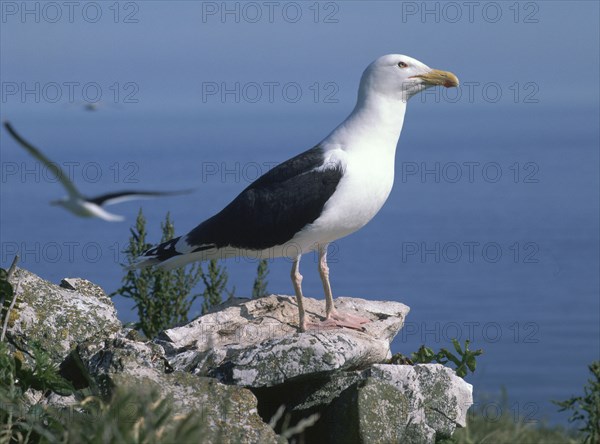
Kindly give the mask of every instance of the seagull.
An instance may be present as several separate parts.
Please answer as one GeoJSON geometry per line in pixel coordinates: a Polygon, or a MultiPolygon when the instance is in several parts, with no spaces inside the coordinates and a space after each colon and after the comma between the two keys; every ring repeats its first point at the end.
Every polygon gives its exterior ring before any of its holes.
{"type": "Polygon", "coordinates": [[[257,258],[287,257],[293,260],[291,275],[299,312],[299,328],[302,332],[312,329],[345,327],[360,330],[369,319],[337,311],[334,305],[327,262],[327,247],[331,242],[353,233],[369,222],[383,206],[391,191],[394,179],[395,152],[403,124],[407,101],[417,93],[434,86],[456,87],[460,84],[455,74],[430,68],[418,60],[404,55],[390,54],[378,58],[366,68],[361,78],[356,106],[348,117],[317,145],[273,168],[253,182],[219,213],[201,223],[186,234],[149,249],[132,264],[133,269],[156,265],[168,270],[191,262],[242,256],[257,258]],[[303,306],[302,279],[299,268],[301,255],[316,250],[319,257],[318,266],[326,301],[325,319],[316,322],[308,319],[303,306]]]}
{"type": "Polygon", "coordinates": [[[74,184],[57,164],[51,161],[38,149],[25,140],[22,136],[18,134],[9,122],[5,121],[4,125],[6,129],[13,138],[34,157],[42,163],[61,183],[67,191],[68,196],[58,200],[52,201],[51,204],[61,206],[75,215],[82,217],[97,217],[104,220],[113,222],[125,220],[123,216],[117,215],[104,210],[103,205],[110,205],[119,203],[130,200],[184,194],[191,192],[190,190],[166,192],[152,191],[124,191],[108,193],[94,197],[86,197],[79,192],[74,184]]]}

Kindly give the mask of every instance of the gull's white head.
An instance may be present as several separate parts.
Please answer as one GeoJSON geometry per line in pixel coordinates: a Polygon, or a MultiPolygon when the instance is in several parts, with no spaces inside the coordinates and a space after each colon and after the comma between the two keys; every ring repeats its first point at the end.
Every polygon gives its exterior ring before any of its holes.
{"type": "Polygon", "coordinates": [[[377,59],[369,65],[362,75],[359,92],[359,99],[365,99],[372,94],[381,95],[387,98],[396,99],[405,102],[414,95],[430,87],[440,85],[447,87],[457,87],[459,83],[458,78],[452,73],[431,68],[419,61],[408,56],[397,54],[388,54],[377,59]]]}

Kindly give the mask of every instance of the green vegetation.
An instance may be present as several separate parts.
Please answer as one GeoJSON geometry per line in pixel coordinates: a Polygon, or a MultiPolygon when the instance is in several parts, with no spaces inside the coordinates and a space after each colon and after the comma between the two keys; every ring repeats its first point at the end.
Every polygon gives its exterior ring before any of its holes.
{"type": "Polygon", "coordinates": [[[457,375],[463,378],[467,375],[468,371],[474,372],[476,369],[476,358],[484,352],[480,349],[473,351],[469,349],[470,341],[466,340],[463,349],[457,339],[452,339],[453,345],[458,355],[457,356],[445,348],[440,349],[436,354],[431,348],[422,345],[417,352],[413,352],[410,359],[399,353],[392,356],[391,363],[398,364],[406,364],[410,365],[417,364],[426,364],[434,362],[445,365],[450,362],[456,365],[454,369],[457,375]]]}
{"type": "Polygon", "coordinates": [[[526,403],[522,405],[518,403],[509,404],[507,392],[503,388],[499,401],[489,397],[483,397],[472,406],[467,415],[467,427],[457,429],[451,439],[442,440],[441,444],[467,444],[486,443],[511,444],[515,443],[534,444],[575,444],[581,442],[580,437],[575,433],[558,426],[549,426],[536,418],[537,406],[533,403],[526,403]]]}
{"type": "MultiPolygon", "coordinates": [[[[206,419],[198,412],[185,415],[175,415],[171,401],[160,396],[156,390],[138,387],[123,389],[117,389],[110,400],[106,401],[94,396],[87,397],[78,404],[68,410],[69,418],[60,424],[64,427],[62,437],[54,442],[78,443],[88,442],[125,443],[158,443],[201,442],[206,433],[206,419]],[[77,415],[71,414],[78,409],[77,415]]],[[[60,415],[64,416],[65,410],[54,410],[53,416],[60,415]]]]}
{"type": "Polygon", "coordinates": [[[0,269],[0,305],[4,313],[8,306],[7,301],[9,304],[14,294],[12,286],[8,281],[8,272],[4,269],[0,269]]]}
{"type": "MultiPolygon", "coordinates": [[[[160,331],[186,321],[191,305],[201,294],[191,294],[193,289],[202,277],[202,270],[199,264],[167,271],[157,268],[129,269],[123,279],[123,286],[110,295],[120,294],[124,297],[134,299],[138,313],[138,321],[136,325],[148,338],[153,338],[160,331]]],[[[125,251],[129,265],[133,264],[136,258],[152,246],[146,239],[147,235],[145,218],[140,208],[136,221],[135,227],[130,229],[131,234],[128,247],[125,251]]],[[[161,243],[170,239],[174,236],[174,226],[168,213],[162,226],[161,243]]]]}
{"type": "Polygon", "coordinates": [[[235,291],[235,287],[230,291],[226,290],[228,275],[226,269],[218,264],[217,260],[209,260],[207,274],[203,272],[202,268],[200,267],[202,280],[205,286],[205,289],[203,295],[202,313],[206,313],[208,309],[221,303],[225,293],[229,297],[233,297],[235,291]]]}
{"type": "Polygon", "coordinates": [[[267,283],[266,278],[268,274],[268,261],[264,259],[260,260],[257,269],[257,275],[254,281],[252,292],[252,298],[254,299],[264,297],[268,295],[267,288],[267,283]]]}
{"type": "MultiPolygon", "coordinates": [[[[444,444],[469,444],[484,443],[505,444],[522,443],[557,444],[561,443],[570,444],[580,443],[591,444],[600,443],[600,360],[589,365],[589,369],[593,376],[584,389],[584,396],[573,397],[565,401],[555,403],[561,407],[560,411],[572,410],[571,422],[583,422],[584,426],[579,429],[580,433],[565,430],[561,427],[551,427],[535,419],[523,408],[521,413],[515,406],[509,406],[505,391],[500,402],[478,402],[469,410],[466,428],[457,429],[452,438],[439,441],[444,444]]],[[[452,339],[456,355],[443,347],[436,353],[430,348],[423,345],[409,358],[399,353],[392,357],[391,363],[408,365],[427,363],[453,364],[457,375],[464,378],[468,372],[476,371],[476,358],[484,352],[480,349],[473,351],[469,349],[470,341],[466,340],[463,348],[457,340],[452,339]]]]}
{"type": "MultiPolygon", "coordinates": [[[[49,355],[32,343],[27,353],[15,350],[2,338],[0,342],[0,444],[59,443],[86,443],[119,442],[136,444],[141,443],[201,442],[206,435],[206,419],[199,411],[185,415],[175,415],[171,400],[160,397],[157,391],[142,387],[116,388],[110,397],[102,398],[99,393],[92,393],[89,387],[76,391],[72,384],[60,375],[57,365],[52,363],[49,355]],[[61,408],[47,404],[47,397],[52,393],[64,396],[73,395],[72,406],[61,408]]],[[[14,290],[8,279],[16,263],[16,259],[9,272],[0,268],[0,300],[3,309],[0,318],[0,325],[5,325],[14,306],[14,290]]]]}
{"type": "Polygon", "coordinates": [[[0,443],[38,441],[42,436],[50,440],[53,431],[59,428],[60,424],[57,424],[41,405],[29,403],[25,394],[28,389],[40,387],[45,393],[55,388],[64,393],[69,390],[70,384],[66,381],[61,380],[54,367],[48,365],[47,357],[37,351],[36,356],[42,361],[35,361],[33,368],[25,367],[18,354],[11,354],[9,347],[4,341],[0,341],[0,443]]]}
{"type": "Polygon", "coordinates": [[[440,441],[441,444],[476,444],[480,443],[501,444],[574,444],[581,442],[576,435],[559,427],[551,427],[544,424],[516,414],[515,409],[510,407],[505,399],[500,403],[483,403],[473,406],[467,415],[467,426],[456,430],[452,438],[440,441]]]}
{"type": "Polygon", "coordinates": [[[174,415],[171,402],[159,396],[156,391],[138,388],[117,389],[109,399],[103,399],[97,396],[85,396],[84,392],[90,390],[74,391],[70,383],[59,375],[57,367],[51,364],[47,355],[35,347],[32,368],[27,367],[19,358],[20,352],[12,353],[5,341],[0,343],[0,444],[17,443],[78,443],[113,442],[138,443],[201,442],[205,425],[200,414],[174,415]],[[45,397],[26,392],[30,389],[39,390],[44,396],[53,392],[63,395],[74,394],[76,400],[70,407],[60,408],[47,405],[45,397]]]}
{"type": "Polygon", "coordinates": [[[584,396],[572,397],[564,401],[552,401],[560,407],[559,411],[572,411],[571,417],[569,418],[569,422],[582,422],[583,426],[577,429],[582,432],[584,437],[584,443],[595,444],[600,442],[600,361],[594,361],[588,368],[593,377],[588,380],[588,384],[584,388],[584,396]]]}
{"type": "Polygon", "coordinates": [[[483,350],[479,349],[474,351],[469,350],[470,340],[465,340],[464,351],[457,339],[452,339],[453,346],[458,354],[458,357],[443,347],[437,354],[423,345],[417,352],[412,354],[413,361],[417,363],[428,363],[435,362],[444,365],[451,361],[456,366],[455,369],[457,376],[464,378],[467,374],[469,370],[473,373],[476,369],[476,357],[482,354],[483,350]]]}
{"type": "MultiPolygon", "coordinates": [[[[138,321],[135,326],[149,338],[153,338],[161,331],[186,322],[192,305],[198,298],[202,297],[202,312],[204,313],[212,307],[221,303],[224,298],[233,296],[235,289],[227,290],[228,275],[225,267],[220,265],[217,260],[210,260],[205,273],[201,263],[197,263],[167,271],[156,267],[137,269],[129,268],[123,279],[123,285],[110,296],[119,295],[134,300],[138,313],[138,321]],[[193,292],[201,280],[204,285],[204,291],[193,292]]],[[[137,257],[153,246],[147,240],[146,220],[140,209],[134,226],[130,231],[129,247],[125,250],[128,266],[132,265],[137,257]]],[[[253,294],[258,291],[266,295],[266,283],[264,279],[268,272],[266,264],[259,264],[259,274],[254,282],[253,294]]],[[[175,227],[168,213],[165,220],[161,225],[162,235],[160,242],[164,242],[175,237],[175,227]]]]}
{"type": "Polygon", "coordinates": [[[10,318],[11,311],[14,307],[16,303],[16,293],[9,281],[9,279],[14,272],[19,259],[16,255],[8,271],[0,268],[0,320],[1,318],[0,327],[0,341],[3,341],[5,336],[10,318]]]}
{"type": "MultiPolygon", "coordinates": [[[[33,345],[27,355],[10,347],[4,340],[0,340],[0,444],[17,443],[50,443],[111,442],[144,443],[201,442],[207,436],[206,418],[199,412],[182,415],[175,415],[171,401],[160,396],[156,391],[138,387],[116,388],[109,397],[103,397],[88,387],[81,390],[75,390],[69,381],[65,380],[45,353],[33,345]],[[74,404],[64,408],[48,405],[46,398],[51,393],[73,396],[74,404]]],[[[571,421],[583,422],[580,434],[557,427],[550,427],[538,421],[523,408],[519,410],[508,404],[505,392],[500,402],[477,402],[468,413],[466,428],[456,430],[452,438],[439,441],[443,444],[508,443],[560,443],[573,444],[582,442],[592,444],[598,442],[600,403],[600,362],[594,362],[589,367],[592,377],[584,388],[584,395],[556,403],[564,411],[572,411],[571,421]]],[[[470,351],[468,340],[462,348],[457,341],[453,341],[456,354],[443,349],[436,353],[424,346],[407,358],[396,354],[392,361],[411,364],[426,362],[450,363],[466,372],[476,370],[475,360],[482,350],[470,351]]],[[[8,281],[9,273],[0,268],[0,301],[3,308],[0,325],[5,325],[15,301],[15,291],[8,281]]],[[[224,291],[227,278],[222,269],[209,267],[207,281],[211,283],[213,279],[221,283],[202,293],[224,291]]],[[[316,419],[311,417],[306,424],[299,422],[298,427],[310,426],[316,419]]],[[[286,436],[298,432],[293,427],[286,436]]]]}

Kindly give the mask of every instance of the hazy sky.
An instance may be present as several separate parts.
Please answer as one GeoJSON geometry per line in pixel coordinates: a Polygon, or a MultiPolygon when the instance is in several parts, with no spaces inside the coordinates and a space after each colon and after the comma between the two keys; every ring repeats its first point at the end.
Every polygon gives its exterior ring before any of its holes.
{"type": "MultiPolygon", "coordinates": [[[[302,95],[301,106],[323,101],[326,97],[353,102],[358,79],[365,66],[378,56],[393,52],[411,55],[436,68],[453,70],[463,82],[461,103],[469,104],[468,93],[474,97],[472,103],[483,103],[501,93],[500,102],[533,98],[547,104],[563,102],[598,106],[599,50],[598,2],[551,1],[547,2],[232,2],[24,2],[2,1],[0,68],[3,95],[1,103],[3,112],[46,109],[35,104],[35,92],[22,98],[22,89],[40,88],[41,105],[94,98],[99,85],[103,101],[122,103],[126,97],[138,100],[136,108],[216,107],[221,101],[221,86],[234,88],[239,83],[242,104],[272,105],[268,100],[269,93],[286,97],[272,102],[285,108],[300,85],[302,95]]],[[[234,101],[234,92],[223,100],[234,101]]]]}

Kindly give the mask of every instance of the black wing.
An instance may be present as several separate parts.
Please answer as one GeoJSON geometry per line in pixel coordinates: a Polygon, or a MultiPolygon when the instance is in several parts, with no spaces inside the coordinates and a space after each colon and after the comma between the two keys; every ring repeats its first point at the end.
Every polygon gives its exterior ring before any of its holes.
{"type": "Polygon", "coordinates": [[[279,165],[263,175],[249,186],[218,214],[200,224],[187,235],[186,242],[192,246],[197,246],[197,251],[204,249],[202,245],[213,245],[218,248],[227,246],[255,250],[260,250],[283,244],[293,238],[296,233],[319,217],[325,204],[334,192],[343,174],[341,166],[335,165],[319,168],[324,165],[324,150],[317,146],[279,165]]]}
{"type": "Polygon", "coordinates": [[[87,201],[100,206],[105,205],[109,205],[131,200],[177,195],[190,193],[192,190],[184,190],[182,191],[165,192],[151,191],[126,191],[110,193],[91,198],[86,198],[87,201]]]}
{"type": "Polygon", "coordinates": [[[13,138],[26,150],[34,157],[40,161],[52,174],[54,174],[65,188],[70,196],[79,198],[81,195],[73,183],[57,164],[53,162],[38,149],[26,140],[19,134],[16,131],[8,121],[4,121],[4,125],[6,129],[13,138]]]}

